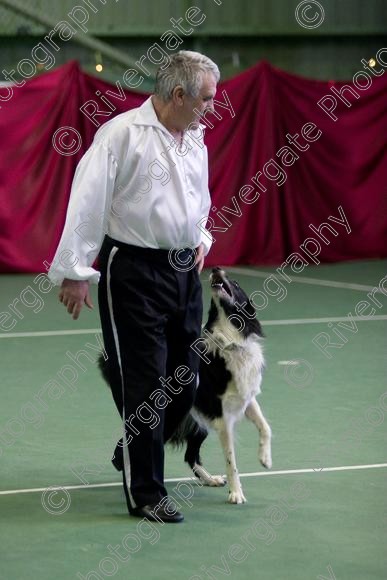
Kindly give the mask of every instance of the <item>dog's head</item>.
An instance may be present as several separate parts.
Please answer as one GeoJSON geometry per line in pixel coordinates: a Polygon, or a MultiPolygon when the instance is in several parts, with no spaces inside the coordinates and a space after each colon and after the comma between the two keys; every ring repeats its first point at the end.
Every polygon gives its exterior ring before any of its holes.
{"type": "Polygon", "coordinates": [[[206,325],[207,330],[211,331],[211,329],[219,318],[221,312],[223,311],[229,323],[239,330],[245,338],[253,334],[263,337],[264,336],[259,322],[256,317],[256,311],[248,296],[235,280],[231,280],[227,275],[225,271],[218,267],[213,269],[209,279],[211,287],[212,297],[208,321],[206,325]]]}

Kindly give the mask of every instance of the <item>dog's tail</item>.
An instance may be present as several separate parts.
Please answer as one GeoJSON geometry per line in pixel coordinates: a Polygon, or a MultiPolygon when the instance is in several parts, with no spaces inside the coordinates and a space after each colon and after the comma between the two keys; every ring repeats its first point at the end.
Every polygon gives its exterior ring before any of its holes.
{"type": "Polygon", "coordinates": [[[193,417],[188,413],[180,423],[173,434],[168,440],[168,444],[170,444],[176,448],[181,448],[188,439],[197,435],[200,431],[200,427],[193,417]]]}
{"type": "Polygon", "coordinates": [[[104,379],[109,386],[110,388],[111,382],[111,378],[110,374],[109,361],[107,358],[106,361],[104,357],[101,353],[98,359],[98,366],[104,379]]]}

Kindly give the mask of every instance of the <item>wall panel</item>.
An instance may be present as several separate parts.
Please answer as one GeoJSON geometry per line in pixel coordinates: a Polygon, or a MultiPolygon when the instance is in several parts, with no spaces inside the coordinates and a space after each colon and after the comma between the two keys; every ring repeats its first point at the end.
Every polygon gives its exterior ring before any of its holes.
{"type": "MultiPolygon", "coordinates": [[[[87,25],[91,34],[102,36],[121,36],[160,35],[171,26],[169,19],[183,17],[187,9],[194,5],[199,7],[207,17],[205,23],[194,30],[196,35],[252,35],[256,34],[271,35],[314,35],[387,33],[387,0],[320,0],[325,12],[325,21],[321,26],[313,30],[305,30],[297,22],[293,13],[300,0],[222,0],[222,5],[218,6],[214,0],[118,0],[106,0],[105,6],[98,0],[88,0],[99,10],[95,15],[90,8],[90,19],[87,25]]],[[[18,0],[21,4],[49,16],[56,22],[68,18],[68,13],[76,6],[85,6],[86,0],[18,0]]],[[[26,30],[30,33],[38,35],[44,33],[44,27],[32,22],[27,18],[16,14],[4,6],[0,6],[0,35],[14,35],[26,30]]]]}

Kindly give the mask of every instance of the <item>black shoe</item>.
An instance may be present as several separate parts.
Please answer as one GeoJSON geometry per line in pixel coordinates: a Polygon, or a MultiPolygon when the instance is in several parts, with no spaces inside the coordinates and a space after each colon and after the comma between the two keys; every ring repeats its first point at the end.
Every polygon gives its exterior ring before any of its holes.
{"type": "Polygon", "coordinates": [[[168,502],[164,502],[160,506],[160,502],[143,506],[143,507],[132,508],[129,513],[136,517],[145,518],[151,521],[170,523],[181,523],[184,519],[184,515],[177,511],[176,505],[169,499],[168,502]]]}

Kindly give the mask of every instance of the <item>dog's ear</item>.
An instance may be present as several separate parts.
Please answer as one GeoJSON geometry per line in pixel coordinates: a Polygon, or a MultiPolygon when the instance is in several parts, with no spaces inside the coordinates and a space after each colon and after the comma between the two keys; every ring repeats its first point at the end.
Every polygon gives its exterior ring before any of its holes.
{"type": "Polygon", "coordinates": [[[262,328],[260,323],[256,318],[252,321],[253,325],[255,334],[263,338],[265,338],[265,336],[262,330],[262,328]]]}
{"type": "Polygon", "coordinates": [[[206,324],[204,328],[209,331],[211,331],[213,326],[217,320],[219,315],[218,313],[218,309],[213,299],[211,299],[210,308],[208,314],[208,319],[206,324]]]}
{"type": "Polygon", "coordinates": [[[249,320],[250,328],[254,333],[261,337],[265,337],[264,336],[260,323],[256,317],[256,310],[254,306],[248,298],[245,308],[245,309],[249,316],[254,316],[254,318],[250,318],[249,320]]]}
{"type": "Polygon", "coordinates": [[[245,308],[247,312],[250,316],[256,316],[256,310],[254,306],[251,302],[249,298],[245,307],[245,308]]]}

